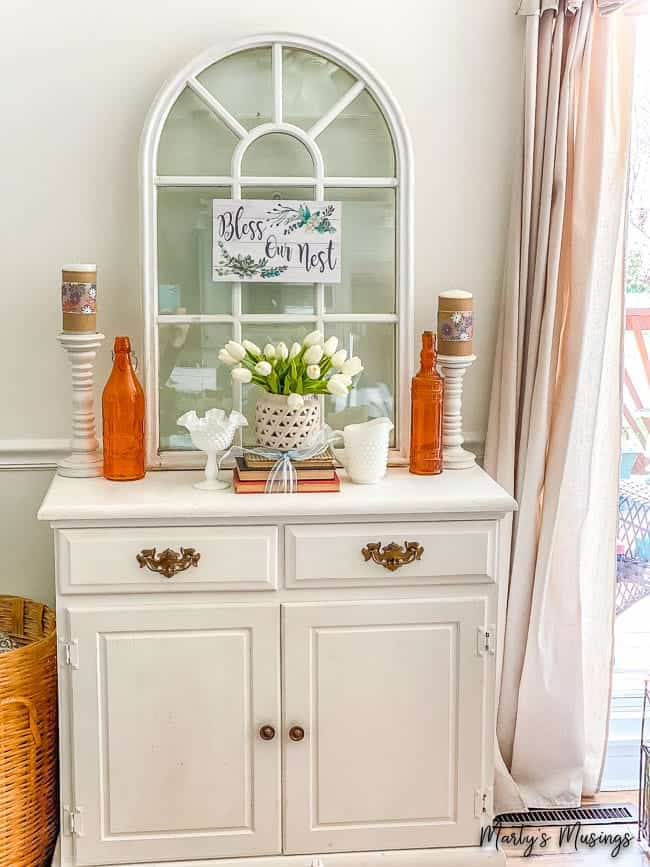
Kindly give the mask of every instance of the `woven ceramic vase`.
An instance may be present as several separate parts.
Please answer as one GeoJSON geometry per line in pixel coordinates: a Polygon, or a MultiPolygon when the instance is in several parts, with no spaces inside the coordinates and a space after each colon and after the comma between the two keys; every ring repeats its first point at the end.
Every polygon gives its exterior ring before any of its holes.
{"type": "Polygon", "coordinates": [[[285,451],[301,447],[308,437],[320,424],[320,408],[318,400],[315,396],[306,396],[302,407],[298,409],[289,409],[287,396],[268,393],[256,402],[256,441],[258,446],[285,451]]]}

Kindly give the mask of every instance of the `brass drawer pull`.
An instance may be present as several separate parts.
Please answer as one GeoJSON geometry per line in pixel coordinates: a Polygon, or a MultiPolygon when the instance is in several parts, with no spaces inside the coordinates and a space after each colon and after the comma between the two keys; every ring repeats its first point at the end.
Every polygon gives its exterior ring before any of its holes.
{"type": "Polygon", "coordinates": [[[142,549],[136,558],[141,568],[146,566],[149,570],[162,574],[169,579],[179,572],[183,571],[192,566],[197,567],[201,556],[194,548],[186,548],[180,547],[180,553],[169,548],[156,555],[156,548],[148,549],[142,549]]]}
{"type": "Polygon", "coordinates": [[[361,552],[366,562],[372,559],[376,563],[382,566],[392,572],[403,566],[416,560],[420,560],[424,552],[423,546],[418,542],[405,542],[403,547],[393,541],[382,548],[381,542],[374,543],[370,542],[363,548],[361,552]]]}
{"type": "Polygon", "coordinates": [[[305,731],[302,727],[298,725],[293,725],[289,730],[289,738],[295,742],[299,742],[303,740],[305,735],[305,731]]]}

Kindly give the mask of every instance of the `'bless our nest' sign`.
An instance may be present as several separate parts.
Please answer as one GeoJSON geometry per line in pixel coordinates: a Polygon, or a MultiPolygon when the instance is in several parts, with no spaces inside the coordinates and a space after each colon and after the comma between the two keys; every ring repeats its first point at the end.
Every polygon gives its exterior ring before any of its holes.
{"type": "Polygon", "coordinates": [[[257,200],[214,200],[213,202],[213,281],[270,282],[303,283],[313,282],[340,283],[341,202],[257,200]]]}

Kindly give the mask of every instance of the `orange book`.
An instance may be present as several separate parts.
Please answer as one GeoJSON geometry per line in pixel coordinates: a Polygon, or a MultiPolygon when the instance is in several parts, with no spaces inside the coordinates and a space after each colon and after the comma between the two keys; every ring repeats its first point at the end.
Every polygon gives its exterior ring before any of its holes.
{"type": "MultiPolygon", "coordinates": [[[[326,480],[298,480],[296,487],[297,493],[340,492],[340,480],[336,472],[333,478],[326,480]]],[[[233,471],[233,486],[236,493],[250,494],[266,492],[266,480],[250,481],[241,479],[236,468],[233,471]]],[[[282,492],[278,484],[278,492],[282,492]]]]}

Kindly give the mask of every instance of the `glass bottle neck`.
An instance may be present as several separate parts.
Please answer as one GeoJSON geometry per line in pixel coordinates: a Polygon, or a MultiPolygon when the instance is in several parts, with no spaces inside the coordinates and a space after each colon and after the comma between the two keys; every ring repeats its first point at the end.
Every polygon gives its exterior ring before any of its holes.
{"type": "Polygon", "coordinates": [[[420,354],[420,374],[434,374],[437,360],[437,356],[434,339],[432,332],[424,332],[422,339],[422,346],[420,354]]]}
{"type": "Polygon", "coordinates": [[[125,370],[132,369],[130,354],[130,351],[126,350],[119,350],[114,352],[114,368],[121,370],[125,370]]]}

